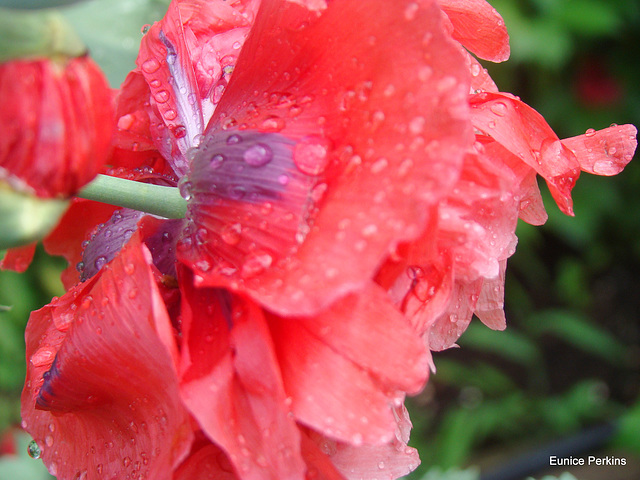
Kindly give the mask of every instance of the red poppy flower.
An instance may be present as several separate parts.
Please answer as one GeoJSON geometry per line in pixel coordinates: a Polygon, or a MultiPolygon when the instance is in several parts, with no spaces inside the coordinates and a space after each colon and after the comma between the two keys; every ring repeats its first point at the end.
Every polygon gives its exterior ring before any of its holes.
{"type": "MultiPolygon", "coordinates": [[[[498,88],[465,47],[484,59],[503,60],[508,56],[508,38],[501,17],[484,1],[361,2],[356,0],[292,0],[216,2],[185,0],[172,2],[166,17],[146,32],[137,65],[119,91],[111,175],[179,187],[189,205],[186,219],[167,220],[131,210],[103,207],[94,223],[65,218],[48,245],[71,260],[64,277],[70,292],[32,315],[27,332],[28,377],[23,396],[24,425],[44,450],[45,464],[63,478],[191,478],[195,475],[245,479],[402,477],[418,464],[417,452],[407,446],[410,423],[403,405],[405,395],[418,393],[427,379],[430,351],[452,346],[475,313],[492,328],[505,328],[502,300],[506,259],[514,252],[517,217],[539,224],[546,218],[534,178],[539,172],[549,183],[562,209],[571,212],[570,191],[579,171],[617,173],[635,149],[634,127],[617,127],[561,142],[536,112],[498,88]]],[[[91,218],[97,203],[77,200],[70,211],[91,218]]]]}
{"type": "Polygon", "coordinates": [[[3,100],[3,106],[0,112],[0,123],[3,133],[0,139],[0,178],[20,190],[42,197],[68,197],[74,194],[100,171],[105,163],[112,132],[112,118],[111,93],[103,73],[90,58],[85,56],[57,62],[49,59],[29,60],[13,60],[0,65],[0,96],[3,100]]]}

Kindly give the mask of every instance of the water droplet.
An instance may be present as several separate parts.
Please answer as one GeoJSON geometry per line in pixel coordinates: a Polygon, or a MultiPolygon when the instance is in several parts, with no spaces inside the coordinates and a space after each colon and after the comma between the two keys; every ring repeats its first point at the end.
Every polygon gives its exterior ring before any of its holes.
{"type": "Polygon", "coordinates": [[[241,271],[241,275],[245,278],[249,278],[259,274],[271,266],[273,258],[270,254],[264,251],[256,251],[249,254],[246,258],[241,271]]]}
{"type": "Polygon", "coordinates": [[[586,130],[585,135],[587,137],[592,137],[596,134],[596,130],[592,128],[590,128],[586,130]]]}
{"type": "Polygon", "coordinates": [[[408,4],[404,11],[404,16],[407,21],[411,21],[415,19],[416,14],[419,8],[418,4],[413,2],[409,4],[408,4]]]}
{"type": "Polygon", "coordinates": [[[143,72],[148,73],[150,74],[155,72],[160,68],[160,64],[158,60],[154,58],[151,58],[147,60],[142,64],[142,68],[143,72]]]}
{"type": "Polygon", "coordinates": [[[387,159],[385,158],[381,158],[375,161],[371,166],[371,172],[375,174],[377,174],[383,171],[387,167],[389,163],[387,159]]]}
{"type": "Polygon", "coordinates": [[[476,77],[480,74],[481,70],[481,65],[477,63],[473,63],[470,68],[470,69],[472,76],[476,77]]]}
{"type": "Polygon", "coordinates": [[[221,233],[221,237],[223,241],[229,245],[236,245],[240,242],[241,238],[242,226],[238,223],[234,223],[236,224],[227,225],[222,229],[221,233]]]}
{"type": "Polygon", "coordinates": [[[490,110],[496,115],[502,117],[506,115],[507,111],[507,105],[501,102],[498,102],[491,105],[490,110]]]}
{"type": "Polygon", "coordinates": [[[228,145],[232,145],[237,144],[242,142],[242,138],[241,136],[236,134],[232,134],[227,138],[226,142],[228,145]]]}
{"type": "Polygon", "coordinates": [[[173,134],[176,139],[182,138],[186,136],[187,132],[186,128],[184,126],[180,125],[176,126],[173,130],[173,134]]]}
{"type": "Polygon", "coordinates": [[[409,124],[409,129],[412,134],[417,135],[421,134],[424,130],[424,127],[426,122],[425,118],[421,116],[416,116],[418,117],[413,118],[409,124]]]}
{"type": "Polygon", "coordinates": [[[265,131],[276,132],[281,131],[285,126],[285,122],[283,118],[272,116],[265,119],[261,124],[261,130],[265,131]]]}
{"type": "Polygon", "coordinates": [[[53,436],[49,435],[48,434],[45,438],[45,442],[46,446],[50,447],[53,446],[54,441],[53,436]]]}
{"type": "Polygon", "coordinates": [[[131,458],[127,456],[123,458],[123,465],[124,467],[128,467],[131,463],[131,458]]]}
{"type": "Polygon", "coordinates": [[[329,145],[328,141],[319,137],[312,136],[304,138],[295,145],[293,159],[295,164],[300,171],[308,175],[320,175],[326,168],[329,161],[328,153],[329,149],[329,145]]]}
{"type": "Polygon", "coordinates": [[[30,457],[34,459],[39,459],[41,456],[42,452],[40,448],[35,440],[33,440],[28,444],[27,448],[27,452],[30,457]]]}
{"type": "Polygon", "coordinates": [[[184,199],[188,201],[190,200],[192,196],[191,191],[192,185],[188,178],[189,177],[184,176],[179,180],[178,185],[179,191],[181,195],[184,199]]]}
{"type": "Polygon", "coordinates": [[[243,157],[244,161],[248,164],[255,167],[259,167],[265,165],[271,161],[273,157],[273,153],[270,147],[263,143],[257,143],[249,148],[244,152],[243,157]]]}
{"type": "Polygon", "coordinates": [[[100,256],[95,260],[94,265],[97,270],[100,270],[107,262],[107,258],[104,256],[100,256]]]}
{"type": "Polygon", "coordinates": [[[289,175],[283,174],[278,177],[278,183],[280,183],[282,185],[286,185],[289,183],[290,179],[289,175]]]}
{"type": "Polygon", "coordinates": [[[217,154],[213,156],[212,156],[210,160],[210,167],[213,169],[217,169],[222,165],[225,160],[225,157],[221,154],[217,154]]]}
{"type": "Polygon", "coordinates": [[[173,120],[175,120],[178,115],[175,110],[170,109],[165,112],[162,115],[164,118],[170,121],[173,120]]]}
{"type": "Polygon", "coordinates": [[[153,94],[153,96],[157,103],[161,103],[159,104],[165,103],[169,100],[170,96],[169,92],[166,90],[159,90],[153,94]]]}

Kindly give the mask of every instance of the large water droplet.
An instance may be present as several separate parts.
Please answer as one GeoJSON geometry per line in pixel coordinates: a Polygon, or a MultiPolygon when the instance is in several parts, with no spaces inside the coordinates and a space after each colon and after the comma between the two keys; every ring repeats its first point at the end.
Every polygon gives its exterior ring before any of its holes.
{"type": "Polygon", "coordinates": [[[501,117],[505,116],[507,112],[507,105],[501,102],[498,102],[491,105],[490,110],[496,115],[501,117]]]}
{"type": "Polygon", "coordinates": [[[243,157],[244,161],[248,164],[255,167],[259,167],[265,165],[271,161],[273,157],[273,153],[270,147],[263,143],[257,143],[249,148],[244,152],[243,157]]]}
{"type": "Polygon", "coordinates": [[[147,60],[143,63],[141,69],[142,67],[143,72],[148,73],[150,74],[155,72],[160,68],[160,64],[158,60],[154,58],[149,58],[151,59],[147,60]]]}
{"type": "Polygon", "coordinates": [[[241,273],[244,278],[249,278],[259,274],[271,266],[274,258],[269,253],[262,251],[256,251],[249,254],[246,258],[242,268],[241,273]]]}
{"type": "Polygon", "coordinates": [[[42,452],[40,448],[35,440],[33,440],[28,444],[27,448],[27,452],[30,457],[35,459],[39,459],[41,456],[42,452]]]}
{"type": "Polygon", "coordinates": [[[242,226],[238,223],[234,223],[236,224],[227,225],[222,229],[221,233],[221,237],[224,242],[230,245],[236,245],[240,242],[241,238],[242,226]]]}
{"type": "Polygon", "coordinates": [[[191,191],[192,185],[188,178],[189,177],[184,176],[179,180],[178,185],[179,191],[181,195],[184,199],[188,201],[191,199],[192,195],[191,191]]]}
{"type": "Polygon", "coordinates": [[[320,137],[310,136],[303,139],[297,143],[294,150],[293,159],[295,164],[301,172],[310,175],[319,175],[326,169],[329,159],[328,155],[329,147],[328,141],[320,137]]]}
{"type": "Polygon", "coordinates": [[[585,136],[589,137],[593,137],[596,133],[596,130],[592,128],[586,129],[585,136]]]}
{"type": "Polygon", "coordinates": [[[165,103],[169,100],[170,96],[169,92],[166,90],[159,90],[153,94],[154,99],[159,103],[165,103]]]}

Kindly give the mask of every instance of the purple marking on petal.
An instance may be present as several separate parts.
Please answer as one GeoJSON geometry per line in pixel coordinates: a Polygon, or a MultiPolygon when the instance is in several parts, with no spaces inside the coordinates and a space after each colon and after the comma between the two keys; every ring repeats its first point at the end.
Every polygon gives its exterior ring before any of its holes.
{"type": "Polygon", "coordinates": [[[189,177],[194,203],[214,204],[217,198],[223,198],[258,203],[279,198],[286,190],[288,199],[295,203],[300,203],[299,199],[293,198],[300,195],[305,196],[316,179],[299,171],[293,161],[293,150],[296,142],[282,135],[275,133],[266,133],[246,130],[241,132],[217,132],[207,135],[194,154],[189,177]],[[290,180],[285,183],[281,182],[284,176],[290,180]],[[300,185],[298,189],[291,188],[295,184],[300,185]]]}
{"type": "Polygon", "coordinates": [[[186,225],[186,220],[181,219],[175,220],[168,220],[163,223],[161,228],[153,235],[145,239],[145,243],[151,252],[154,264],[161,273],[175,277],[177,276],[176,269],[176,245],[186,225]]]}
{"type": "Polygon", "coordinates": [[[77,267],[81,274],[81,281],[85,281],[97,273],[102,267],[113,259],[137,229],[137,223],[145,213],[129,209],[116,210],[111,218],[103,224],[99,225],[96,231],[88,242],[83,252],[82,261],[77,267]]]}

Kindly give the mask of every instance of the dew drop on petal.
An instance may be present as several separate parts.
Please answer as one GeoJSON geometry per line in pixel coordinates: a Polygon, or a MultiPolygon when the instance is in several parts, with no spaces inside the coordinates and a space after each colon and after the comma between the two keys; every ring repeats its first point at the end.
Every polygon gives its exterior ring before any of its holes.
{"type": "Polygon", "coordinates": [[[585,136],[589,137],[593,137],[596,133],[596,130],[592,128],[586,129],[585,136]]]}
{"type": "Polygon", "coordinates": [[[35,440],[33,440],[28,444],[27,448],[27,452],[30,457],[34,459],[39,459],[41,456],[42,452],[40,448],[35,440]]]}
{"type": "Polygon", "coordinates": [[[271,161],[273,157],[273,153],[270,147],[263,143],[257,143],[246,150],[243,155],[243,160],[248,164],[255,167],[259,167],[265,165],[271,161]]]}
{"type": "Polygon", "coordinates": [[[225,157],[221,154],[217,154],[213,156],[212,156],[210,160],[210,167],[213,169],[217,169],[222,165],[225,160],[225,157]]]}
{"type": "Polygon", "coordinates": [[[154,93],[153,96],[157,103],[165,103],[169,100],[170,96],[169,92],[166,90],[158,90],[160,91],[154,93]]]}
{"type": "Polygon", "coordinates": [[[262,251],[256,251],[249,254],[246,258],[241,271],[241,275],[245,278],[249,278],[261,273],[271,266],[274,258],[269,253],[262,251]]]}
{"type": "Polygon", "coordinates": [[[329,144],[325,139],[319,137],[311,136],[303,139],[297,143],[294,149],[293,158],[295,164],[300,171],[308,175],[318,175],[325,171],[328,164],[329,156],[328,158],[329,144]]]}
{"type": "MultiPolygon", "coordinates": [[[[147,60],[143,63],[141,69],[142,67],[143,72],[148,73],[150,74],[155,72],[160,68],[160,64],[158,60],[154,58],[149,58],[151,59],[147,60]]],[[[147,24],[143,29],[149,26],[147,24]]]]}
{"type": "Polygon", "coordinates": [[[490,110],[496,115],[502,117],[506,115],[507,111],[507,107],[504,103],[500,102],[498,102],[491,105],[490,110]]]}
{"type": "Polygon", "coordinates": [[[188,177],[185,176],[180,179],[178,183],[179,192],[184,199],[188,201],[190,200],[192,196],[191,191],[192,185],[190,181],[189,182],[188,177]]]}
{"type": "Polygon", "coordinates": [[[221,237],[223,241],[229,245],[236,245],[240,242],[241,238],[242,226],[238,223],[234,223],[236,224],[227,225],[222,229],[221,233],[221,237]]]}
{"type": "Polygon", "coordinates": [[[242,138],[241,136],[236,134],[232,134],[227,138],[226,142],[228,145],[232,145],[237,144],[242,142],[242,138]]]}

